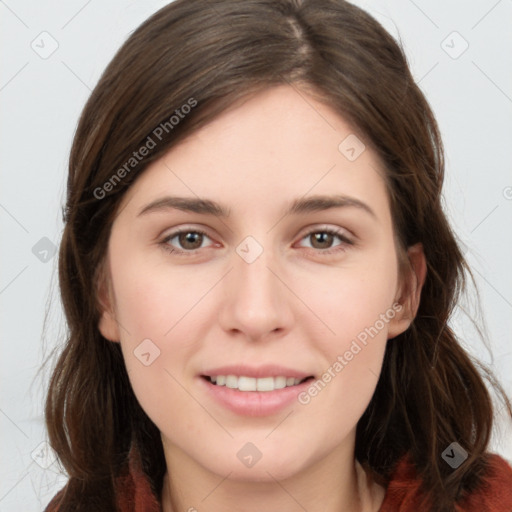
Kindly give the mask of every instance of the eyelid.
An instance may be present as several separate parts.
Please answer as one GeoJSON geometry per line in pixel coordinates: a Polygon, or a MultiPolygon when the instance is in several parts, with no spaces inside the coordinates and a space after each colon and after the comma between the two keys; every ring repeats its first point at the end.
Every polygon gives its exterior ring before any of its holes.
{"type": "Polygon", "coordinates": [[[178,248],[169,244],[170,240],[183,233],[198,233],[210,239],[213,243],[210,245],[208,247],[211,247],[218,244],[208,232],[207,230],[201,227],[193,226],[183,226],[174,229],[163,236],[160,239],[159,245],[163,246],[166,250],[180,254],[193,255],[200,249],[206,249],[207,247],[201,247],[196,249],[190,250],[186,250],[178,248]]]}
{"type": "MultiPolygon", "coordinates": [[[[191,256],[196,254],[201,249],[205,249],[209,247],[213,247],[220,244],[214,241],[213,237],[204,228],[195,226],[185,226],[187,225],[176,228],[161,238],[160,244],[169,252],[178,254],[191,256]],[[178,248],[169,244],[170,240],[183,233],[191,233],[189,232],[198,233],[210,239],[213,243],[206,247],[201,247],[191,250],[186,250],[178,248]]],[[[299,236],[298,242],[300,242],[309,236],[316,233],[328,233],[339,238],[341,243],[333,247],[325,249],[319,249],[308,247],[302,247],[319,254],[329,254],[345,250],[347,245],[354,246],[355,242],[352,237],[353,235],[346,229],[338,226],[320,225],[315,226],[311,226],[299,236]]]]}
{"type": "Polygon", "coordinates": [[[308,247],[303,247],[316,253],[327,255],[346,250],[348,246],[352,246],[356,245],[352,234],[347,230],[338,226],[322,225],[324,226],[313,226],[307,229],[309,230],[302,234],[299,239],[300,242],[312,235],[316,233],[327,233],[339,238],[340,244],[334,246],[326,249],[319,249],[308,247]]]}
{"type": "Polygon", "coordinates": [[[314,233],[323,232],[329,232],[336,235],[343,239],[350,240],[350,242],[355,243],[354,238],[354,234],[348,229],[333,225],[323,224],[325,225],[315,225],[307,227],[303,233],[299,237],[301,241],[305,237],[314,233]]]}
{"type": "Polygon", "coordinates": [[[158,235],[158,239],[168,239],[173,237],[181,233],[186,232],[194,232],[201,233],[207,236],[211,239],[213,238],[212,234],[210,233],[210,229],[199,224],[193,225],[188,225],[179,225],[175,227],[166,229],[161,232],[162,234],[158,235]]]}

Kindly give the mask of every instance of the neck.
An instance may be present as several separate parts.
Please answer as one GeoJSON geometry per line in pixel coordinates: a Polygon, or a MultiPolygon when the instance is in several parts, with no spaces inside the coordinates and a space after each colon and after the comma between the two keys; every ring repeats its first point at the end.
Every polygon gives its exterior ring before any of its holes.
{"type": "Polygon", "coordinates": [[[251,481],[244,479],[233,478],[230,474],[224,475],[215,474],[199,464],[174,446],[171,450],[168,446],[165,453],[168,471],[165,475],[161,500],[163,512],[217,512],[221,510],[256,512],[263,510],[285,512],[295,512],[301,509],[311,512],[377,512],[384,498],[385,490],[369,479],[366,473],[353,456],[353,450],[349,453],[332,453],[297,474],[281,480],[274,479],[270,471],[266,472],[266,477],[251,481]]]}

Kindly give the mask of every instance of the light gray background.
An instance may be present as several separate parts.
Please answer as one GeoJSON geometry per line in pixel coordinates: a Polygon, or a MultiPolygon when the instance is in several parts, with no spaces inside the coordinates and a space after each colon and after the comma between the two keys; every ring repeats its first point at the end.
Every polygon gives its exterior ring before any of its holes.
{"type": "MultiPolygon", "coordinates": [[[[0,136],[2,169],[0,196],[0,218],[2,225],[0,301],[2,320],[0,423],[2,438],[0,489],[0,511],[40,511],[65,481],[44,444],[45,436],[42,411],[46,374],[35,378],[44,356],[42,330],[47,299],[53,300],[45,340],[50,349],[64,333],[57,288],[56,257],[52,257],[51,247],[58,245],[61,229],[61,208],[64,198],[67,157],[80,111],[105,66],[130,32],[151,14],[168,2],[161,0],[70,0],[66,1],[0,0],[1,47],[0,101],[3,117],[0,136]],[[51,56],[43,54],[59,44],[51,56]]],[[[493,356],[478,337],[463,309],[475,319],[474,290],[458,313],[453,324],[477,359],[491,365],[510,393],[512,389],[512,350],[511,346],[512,316],[512,175],[511,171],[512,115],[512,0],[451,1],[439,0],[356,1],[403,41],[412,70],[437,115],[446,147],[447,171],[445,194],[447,210],[476,276],[493,356]]],[[[491,449],[512,460],[512,432],[500,422],[491,449]]]]}

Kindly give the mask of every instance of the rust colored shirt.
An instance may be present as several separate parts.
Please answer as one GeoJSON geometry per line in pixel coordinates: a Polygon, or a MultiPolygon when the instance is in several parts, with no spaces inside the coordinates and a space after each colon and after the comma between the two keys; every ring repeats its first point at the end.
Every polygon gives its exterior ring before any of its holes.
{"type": "MultiPolygon", "coordinates": [[[[479,488],[473,493],[461,504],[456,507],[456,512],[512,512],[512,468],[504,459],[496,455],[491,456],[488,476],[483,480],[479,488]]],[[[149,482],[142,472],[137,457],[131,455],[129,466],[124,474],[120,475],[116,481],[116,491],[118,510],[122,512],[163,512],[158,498],[151,489],[149,482]]],[[[421,512],[418,507],[420,480],[417,476],[414,467],[404,459],[399,463],[387,488],[384,500],[378,512],[421,512]]],[[[60,492],[48,506],[45,512],[58,512],[57,500],[60,492]]]]}
{"type": "MultiPolygon", "coordinates": [[[[504,459],[496,455],[491,455],[489,463],[489,472],[475,491],[462,503],[455,507],[455,512],[512,512],[512,468],[504,459]]],[[[420,512],[417,502],[419,501],[419,489],[421,481],[417,476],[414,467],[403,459],[399,464],[386,491],[385,498],[378,512],[420,512]]]]}

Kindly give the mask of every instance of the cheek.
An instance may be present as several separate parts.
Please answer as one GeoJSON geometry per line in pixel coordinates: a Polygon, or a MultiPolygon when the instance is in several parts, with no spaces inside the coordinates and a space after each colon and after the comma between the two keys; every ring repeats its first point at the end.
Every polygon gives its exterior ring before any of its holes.
{"type": "Polygon", "coordinates": [[[161,263],[154,265],[149,263],[144,258],[135,256],[125,258],[111,271],[116,301],[116,318],[125,329],[121,336],[125,340],[140,341],[145,338],[150,338],[167,343],[173,332],[183,323],[190,322],[190,318],[194,317],[195,311],[208,291],[215,283],[215,276],[207,272],[203,275],[199,272],[191,273],[178,266],[174,268],[161,263]]]}
{"type": "Polygon", "coordinates": [[[315,281],[307,278],[303,291],[311,307],[331,330],[331,336],[318,337],[323,350],[331,355],[346,350],[355,338],[363,342],[370,336],[367,332],[371,331],[371,339],[386,339],[390,321],[395,317],[396,312],[393,307],[397,290],[397,272],[395,259],[388,256],[381,258],[373,258],[367,264],[329,270],[324,275],[316,276],[315,281]]]}
{"type": "MultiPolygon", "coordinates": [[[[173,411],[191,411],[195,404],[186,390],[188,364],[192,355],[198,351],[201,337],[197,334],[203,329],[199,325],[200,308],[193,308],[197,302],[198,294],[193,287],[181,292],[175,280],[166,280],[161,276],[157,279],[147,274],[141,277],[124,283],[118,288],[122,298],[118,303],[119,322],[125,327],[121,331],[121,348],[132,388],[139,403],[146,413],[161,430],[174,423],[173,411]]],[[[200,427],[200,423],[206,421],[198,408],[193,413],[180,417],[179,428],[193,436],[200,427]]]]}
{"type": "Polygon", "coordinates": [[[311,404],[311,411],[321,415],[328,410],[330,424],[334,428],[333,435],[337,438],[339,433],[336,429],[343,425],[348,428],[355,424],[366,408],[374,392],[380,373],[387,340],[389,326],[400,309],[395,303],[397,276],[395,259],[382,257],[381,263],[376,259],[369,265],[355,269],[338,269],[327,279],[321,279],[322,286],[309,284],[311,305],[329,327],[331,332],[321,335],[310,332],[310,338],[316,340],[315,347],[321,354],[324,365],[321,375],[299,399],[300,404],[306,405],[311,404]]]}
{"type": "Polygon", "coordinates": [[[116,319],[119,325],[121,347],[131,383],[137,398],[150,417],[158,416],[162,403],[160,390],[166,390],[166,400],[172,401],[178,407],[181,400],[187,400],[180,385],[187,368],[185,363],[190,360],[191,355],[197,352],[205,322],[205,311],[201,299],[211,286],[212,276],[205,279],[191,279],[189,275],[178,269],[171,270],[160,265],[151,266],[143,259],[128,255],[111,265],[112,282],[115,293],[116,311],[116,319]]]}

